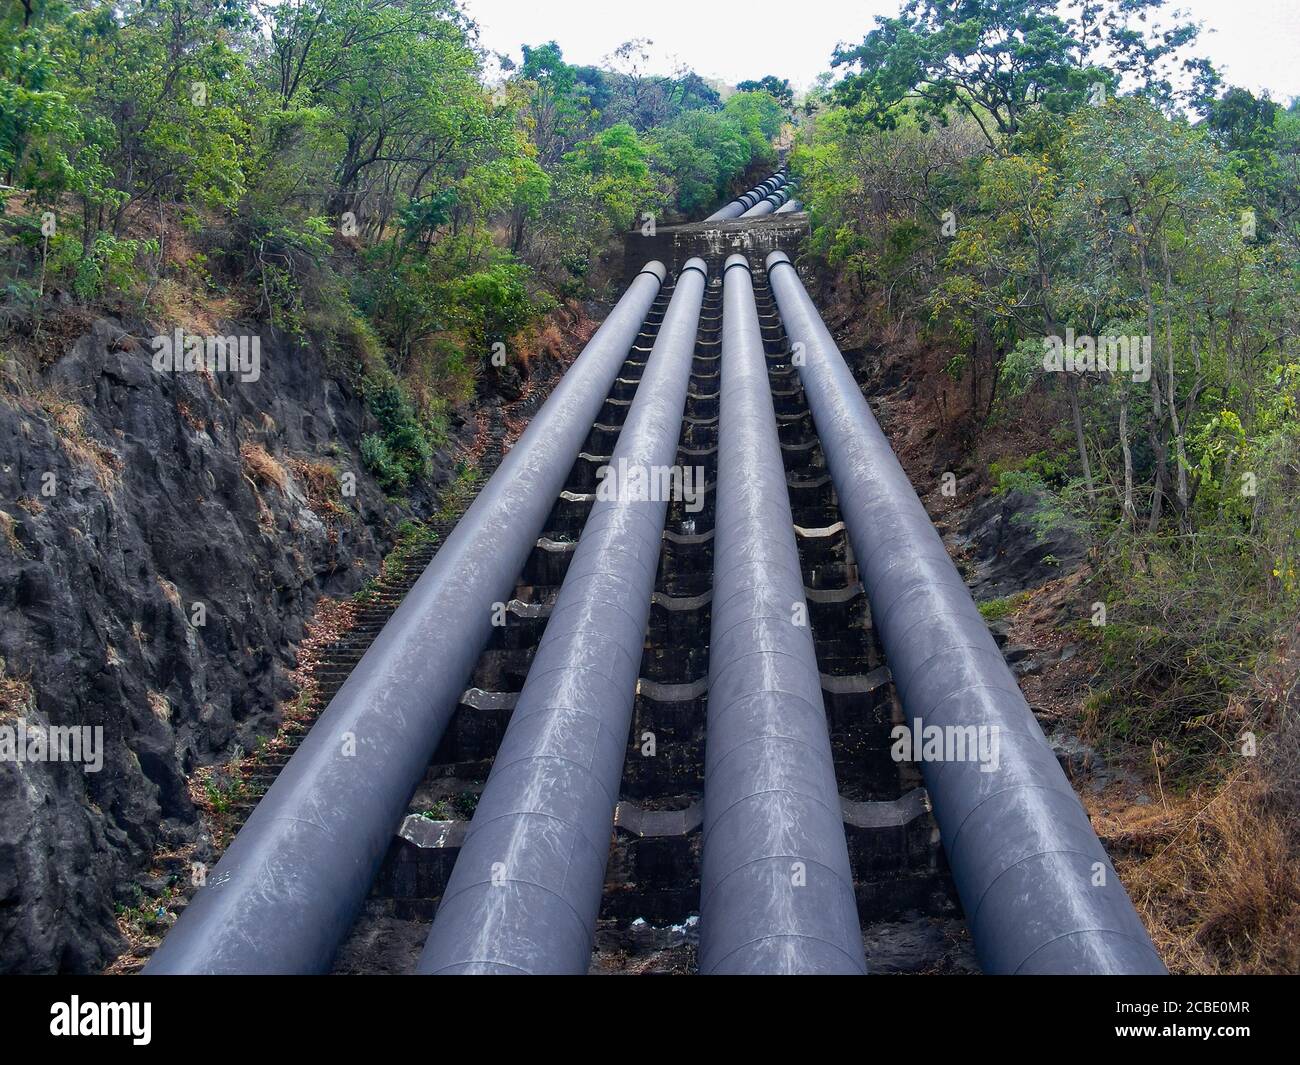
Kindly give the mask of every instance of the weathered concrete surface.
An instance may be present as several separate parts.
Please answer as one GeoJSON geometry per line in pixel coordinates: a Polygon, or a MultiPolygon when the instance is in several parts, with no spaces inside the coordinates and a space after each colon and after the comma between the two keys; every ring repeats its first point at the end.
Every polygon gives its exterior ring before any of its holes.
{"type": "Polygon", "coordinates": [[[790,212],[782,215],[658,227],[653,235],[647,236],[635,229],[624,236],[624,281],[629,282],[649,259],[658,259],[668,267],[670,275],[674,277],[688,258],[699,256],[707,262],[711,276],[719,276],[727,257],[736,253],[744,254],[756,265],[761,264],[769,252],[782,249],[794,259],[810,232],[808,216],[805,212],[790,212]]]}

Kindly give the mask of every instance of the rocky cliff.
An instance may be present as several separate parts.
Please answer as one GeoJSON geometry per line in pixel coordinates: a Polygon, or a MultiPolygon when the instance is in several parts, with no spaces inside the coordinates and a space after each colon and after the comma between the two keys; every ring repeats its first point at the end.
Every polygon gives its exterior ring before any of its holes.
{"type": "MultiPolygon", "coordinates": [[[[398,522],[425,503],[387,501],[360,464],[359,441],[373,427],[356,387],[328,371],[317,352],[261,335],[259,377],[203,370],[155,370],[151,326],[101,318],[62,345],[44,366],[5,359],[0,405],[0,730],[56,725],[103,728],[103,767],[11,757],[0,761],[0,972],[97,971],[122,948],[114,911],[136,901],[135,879],[154,852],[193,844],[201,830],[186,778],[196,766],[227,759],[275,730],[277,702],[289,694],[295,647],[319,597],[356,591],[392,540],[398,522]]],[[[449,463],[435,460],[435,481],[449,463]]]]}

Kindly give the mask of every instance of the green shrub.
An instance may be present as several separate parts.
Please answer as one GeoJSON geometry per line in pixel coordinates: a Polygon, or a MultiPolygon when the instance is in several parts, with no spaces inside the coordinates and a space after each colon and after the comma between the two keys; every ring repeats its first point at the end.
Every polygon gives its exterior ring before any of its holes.
{"type": "Polygon", "coordinates": [[[1041,451],[1023,458],[1005,463],[995,460],[989,467],[990,477],[994,484],[994,491],[1001,494],[1016,490],[1025,491],[1032,493],[1044,490],[1059,490],[1065,488],[1070,480],[1069,459],[1064,452],[1054,454],[1047,451],[1041,451]]]}
{"type": "Polygon", "coordinates": [[[986,601],[978,604],[979,611],[986,621],[995,621],[1003,619],[1011,615],[1024,601],[1024,593],[986,601]]]}
{"type": "Polygon", "coordinates": [[[1231,514],[1202,535],[1149,537],[1104,551],[1101,573],[1107,624],[1085,629],[1102,651],[1097,688],[1086,708],[1098,736],[1148,748],[1155,742],[1166,752],[1168,780],[1194,781],[1236,748],[1245,704],[1234,701],[1252,688],[1279,647],[1279,635],[1293,629],[1300,612],[1300,589],[1288,579],[1278,558],[1300,537],[1300,524],[1288,499],[1276,501],[1255,535],[1236,532],[1231,514]]]}
{"type": "Polygon", "coordinates": [[[404,492],[409,486],[410,477],[404,464],[400,461],[380,435],[372,433],[364,436],[360,443],[360,453],[364,465],[376,478],[384,489],[389,492],[404,492]]]}
{"type": "Polygon", "coordinates": [[[362,440],[361,451],[363,462],[388,492],[401,492],[426,474],[433,450],[428,429],[421,421],[402,384],[388,371],[377,368],[363,380],[363,392],[368,408],[379,424],[379,432],[370,434],[362,440]]]}

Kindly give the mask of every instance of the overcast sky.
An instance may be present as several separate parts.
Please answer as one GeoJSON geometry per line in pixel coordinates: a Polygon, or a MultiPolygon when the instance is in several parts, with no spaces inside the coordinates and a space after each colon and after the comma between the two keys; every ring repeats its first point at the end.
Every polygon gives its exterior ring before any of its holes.
{"type": "MultiPolygon", "coordinates": [[[[597,64],[623,41],[644,36],[655,41],[656,67],[666,73],[679,62],[729,83],[774,73],[805,89],[826,68],[836,43],[860,41],[878,14],[897,14],[900,0],[756,0],[747,7],[760,15],[746,19],[736,17],[747,8],[739,3],[708,0],[465,0],[465,6],[480,25],[483,47],[519,58],[519,45],[557,40],[570,63],[597,64]]],[[[1175,4],[1205,26],[1199,48],[1219,67],[1228,83],[1268,92],[1280,102],[1300,94],[1300,0],[1184,0],[1175,4]]]]}

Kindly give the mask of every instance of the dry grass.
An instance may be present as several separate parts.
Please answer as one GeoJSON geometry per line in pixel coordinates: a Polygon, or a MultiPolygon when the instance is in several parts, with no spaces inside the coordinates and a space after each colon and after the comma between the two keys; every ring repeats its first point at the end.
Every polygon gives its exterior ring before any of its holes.
{"type": "Polygon", "coordinates": [[[156,580],[165,597],[172,606],[178,610],[183,609],[181,596],[177,587],[174,583],[158,575],[156,580]]]}
{"type": "Polygon", "coordinates": [[[290,457],[286,463],[296,479],[303,485],[311,509],[325,520],[327,524],[346,523],[356,518],[354,512],[342,503],[339,473],[336,467],[328,463],[290,457]]]}
{"type": "Polygon", "coordinates": [[[4,511],[0,511],[0,536],[7,545],[12,553],[19,556],[26,555],[15,532],[17,524],[16,520],[4,511]]]}
{"type": "Polygon", "coordinates": [[[241,445],[240,452],[245,475],[255,486],[276,488],[283,492],[287,484],[288,474],[284,466],[266,450],[263,445],[252,442],[246,442],[241,445]]]}
{"type": "Polygon", "coordinates": [[[206,422],[200,415],[196,414],[190,406],[183,400],[178,398],[176,404],[178,412],[190,429],[196,432],[200,432],[206,430],[206,422]]]}
{"type": "Polygon", "coordinates": [[[172,714],[171,703],[163,693],[150,689],[147,692],[147,700],[153,714],[162,722],[170,722],[172,714]]]}
{"type": "MultiPolygon", "coordinates": [[[[209,268],[198,237],[171,211],[161,218],[152,210],[130,210],[127,216],[127,234],[137,239],[160,239],[163,255],[163,274],[150,287],[146,304],[149,315],[169,331],[179,325],[188,333],[211,335],[222,333],[219,322],[237,317],[245,311],[250,297],[246,292],[216,292],[208,283],[209,268]]],[[[205,226],[221,224],[215,216],[204,213],[203,222],[205,226]]]]}
{"type": "MultiPolygon", "coordinates": [[[[1223,740],[1223,752],[1190,783],[1169,780],[1172,737],[1160,741],[1121,779],[1098,794],[1089,789],[1086,769],[1079,795],[1167,966],[1178,974],[1300,973],[1300,631],[1284,639],[1249,687],[1230,700],[1210,726],[1223,740]],[[1256,737],[1257,754],[1245,757],[1241,744],[1247,730],[1256,737]]],[[[1022,678],[1024,692],[1045,726],[1058,721],[1070,732],[1087,734],[1087,697],[1098,670],[1096,649],[1085,642],[1076,657],[1022,678]]],[[[1060,624],[1068,606],[1090,600],[1081,571],[1025,595],[1012,613],[1012,641],[1055,651],[1078,638],[1060,624]]],[[[1142,755],[1095,737],[1112,767],[1142,755]]]]}
{"type": "Polygon", "coordinates": [[[35,394],[28,405],[33,405],[46,415],[56,434],[64,451],[72,461],[91,468],[102,492],[109,493],[118,485],[124,464],[116,452],[101,443],[88,433],[85,427],[87,412],[84,406],[76,400],[53,389],[45,389],[35,394]]]}
{"type": "Polygon", "coordinates": [[[1258,677],[1251,694],[1248,728],[1256,740],[1256,753],[1246,757],[1237,739],[1225,774],[1181,796],[1160,790],[1158,770],[1151,770],[1157,800],[1138,806],[1123,786],[1086,800],[1095,824],[1167,964],[1175,972],[1195,974],[1300,974],[1300,635],[1291,636],[1258,677]]]}
{"type": "Polygon", "coordinates": [[[163,277],[152,290],[148,308],[151,316],[170,330],[180,326],[188,334],[207,336],[223,333],[219,322],[236,317],[242,310],[241,300],[232,296],[219,297],[190,282],[163,277]]]}
{"type": "Polygon", "coordinates": [[[1294,809],[1279,801],[1276,783],[1268,778],[1266,767],[1252,763],[1218,786],[1181,799],[1094,813],[1094,820],[1167,965],[1175,972],[1195,974],[1300,973],[1300,861],[1294,809]]]}
{"type": "Polygon", "coordinates": [[[520,358],[524,376],[528,377],[533,359],[544,357],[557,360],[566,365],[573,359],[594,333],[599,323],[586,315],[579,303],[568,301],[547,314],[543,319],[526,327],[512,338],[509,347],[520,358]]]}
{"type": "Polygon", "coordinates": [[[0,721],[11,721],[32,713],[35,706],[34,690],[26,678],[3,676],[4,659],[0,658],[0,721]]]}

